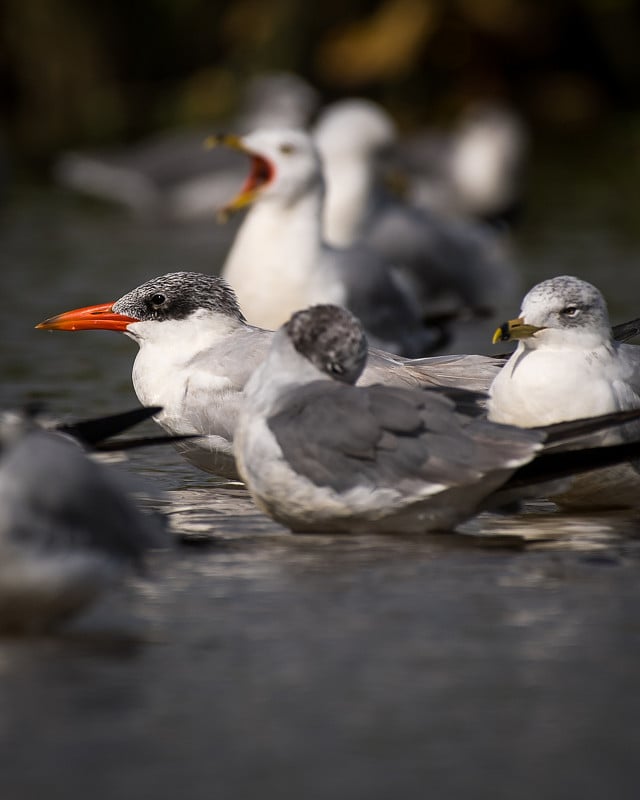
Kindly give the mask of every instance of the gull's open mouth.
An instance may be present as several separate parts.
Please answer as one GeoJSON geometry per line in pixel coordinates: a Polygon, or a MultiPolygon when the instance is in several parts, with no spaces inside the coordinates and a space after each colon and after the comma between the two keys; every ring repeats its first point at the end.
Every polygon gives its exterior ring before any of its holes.
{"type": "Polygon", "coordinates": [[[272,161],[246,147],[243,142],[241,137],[231,134],[221,134],[209,137],[204,144],[208,147],[226,146],[244,153],[250,160],[250,172],[240,192],[225,206],[218,213],[220,220],[225,221],[234,212],[254,202],[260,191],[270,183],[275,177],[275,166],[272,161]]]}
{"type": "Polygon", "coordinates": [[[273,165],[269,160],[255,153],[248,153],[251,163],[251,169],[246,181],[239,195],[243,195],[249,192],[253,194],[271,182],[274,176],[275,172],[273,165]]]}

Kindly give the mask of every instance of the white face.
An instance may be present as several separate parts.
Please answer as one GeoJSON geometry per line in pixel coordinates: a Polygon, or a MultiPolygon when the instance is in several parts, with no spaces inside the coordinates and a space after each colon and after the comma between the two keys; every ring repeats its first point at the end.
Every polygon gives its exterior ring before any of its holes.
{"type": "Polygon", "coordinates": [[[274,199],[285,202],[291,202],[315,187],[321,189],[323,185],[322,168],[320,157],[311,137],[304,131],[295,129],[261,129],[242,137],[242,142],[246,149],[266,159],[273,168],[273,177],[260,190],[258,200],[274,199]]]}
{"type": "Polygon", "coordinates": [[[352,99],[338,102],[327,108],[318,121],[314,133],[314,138],[323,158],[360,157],[370,157],[393,145],[396,139],[396,133],[393,121],[383,108],[367,100],[352,99]]]}
{"type": "Polygon", "coordinates": [[[586,347],[611,340],[611,331],[606,302],[597,288],[586,282],[570,276],[561,276],[543,282],[533,287],[523,300],[521,316],[526,324],[546,328],[525,341],[527,345],[533,347],[542,344],[566,342],[584,343],[586,347]]]}

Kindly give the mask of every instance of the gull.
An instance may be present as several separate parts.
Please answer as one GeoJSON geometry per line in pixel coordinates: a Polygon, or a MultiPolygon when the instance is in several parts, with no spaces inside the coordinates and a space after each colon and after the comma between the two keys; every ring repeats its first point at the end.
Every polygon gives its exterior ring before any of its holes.
{"type": "Polygon", "coordinates": [[[403,290],[394,273],[372,250],[358,243],[348,248],[334,248],[325,241],[322,229],[324,186],[321,159],[310,135],[300,129],[259,129],[245,136],[224,135],[210,138],[211,146],[223,144],[246,153],[251,162],[251,172],[239,194],[221,210],[222,219],[241,208],[252,206],[236,233],[221,272],[234,288],[247,319],[253,324],[268,328],[278,327],[295,311],[312,303],[329,302],[348,307],[362,319],[372,344],[405,356],[416,357],[433,352],[443,344],[445,335],[442,329],[426,326],[414,296],[403,290]]]}
{"type": "MultiPolygon", "coordinates": [[[[140,347],[132,369],[133,386],[139,400],[145,406],[155,405],[163,407],[154,417],[156,422],[173,435],[201,435],[197,438],[176,443],[177,450],[190,462],[203,470],[231,478],[238,478],[233,451],[233,440],[239,411],[244,401],[244,387],[254,369],[266,358],[274,332],[247,324],[234,292],[223,278],[192,272],[174,272],[154,278],[129,292],[116,301],[73,310],[56,316],[37,325],[39,329],[60,330],[108,329],[125,333],[140,347]]],[[[373,349],[361,380],[366,383],[378,382],[408,386],[461,386],[485,392],[502,364],[502,359],[478,355],[454,355],[411,360],[373,349]]]]}
{"type": "Polygon", "coordinates": [[[238,469],[259,508],[294,531],[321,532],[422,532],[450,529],[484,508],[503,501],[515,489],[521,493],[528,484],[553,475],[556,479],[567,466],[566,457],[573,459],[569,471],[576,469],[576,454],[584,469],[593,456],[616,450],[615,458],[628,457],[629,451],[640,452],[640,445],[563,452],[563,443],[579,449],[582,435],[589,434],[605,421],[601,419],[569,423],[554,429],[527,429],[488,422],[476,404],[477,397],[462,390],[411,390],[380,385],[354,386],[367,358],[366,336],[358,320],[345,309],[321,304],[298,312],[275,335],[267,359],[255,370],[245,389],[246,400],[238,423],[235,446],[238,469]]]}
{"type": "Polygon", "coordinates": [[[410,176],[409,192],[412,202],[419,206],[474,218],[487,223],[499,231],[503,231],[517,221],[524,203],[524,179],[529,148],[529,134],[523,121],[511,107],[493,102],[480,102],[469,105],[449,134],[438,137],[431,131],[419,131],[408,139],[404,138],[399,155],[401,165],[410,176]]]}
{"type": "Polygon", "coordinates": [[[368,100],[352,97],[329,105],[322,112],[312,133],[322,158],[327,189],[324,211],[324,231],[329,242],[342,246],[363,242],[391,267],[396,278],[418,301],[423,314],[428,317],[443,311],[473,320],[497,313],[496,323],[509,305],[495,309],[498,285],[503,302],[515,301],[519,291],[519,278],[507,252],[504,239],[487,226],[460,214],[447,214],[434,209],[420,208],[391,192],[382,175],[383,162],[397,147],[397,134],[393,120],[381,106],[368,100]]]}
{"type": "MultiPolygon", "coordinates": [[[[610,324],[606,302],[598,288],[573,276],[559,276],[539,283],[524,296],[519,317],[503,324],[494,334],[494,342],[514,340],[518,342],[516,350],[492,383],[489,393],[488,414],[493,421],[526,427],[547,424],[640,407],[640,348],[615,340],[610,324]]],[[[640,478],[635,461],[575,479],[569,492],[552,498],[562,506],[636,506],[640,498],[640,478]]],[[[626,335],[626,327],[634,325],[619,326],[618,335],[626,335]]],[[[628,435],[635,435],[636,426],[630,426],[628,435]]]]}
{"type": "Polygon", "coordinates": [[[380,179],[380,174],[385,158],[392,150],[397,140],[397,134],[394,122],[381,106],[365,98],[347,98],[325,106],[321,112],[312,131],[313,138],[321,156],[326,187],[326,195],[323,210],[323,230],[328,242],[337,246],[347,246],[362,238],[380,206],[389,201],[389,194],[380,179]]]}
{"type": "Polygon", "coordinates": [[[24,410],[6,410],[0,414],[0,630],[7,632],[38,633],[47,631],[88,607],[130,571],[141,570],[145,553],[151,548],[165,544],[159,520],[139,510],[112,469],[90,458],[81,445],[98,450],[112,450],[136,446],[145,440],[105,441],[107,437],[145,418],[158,409],[142,409],[111,417],[54,426],[24,410]]]}

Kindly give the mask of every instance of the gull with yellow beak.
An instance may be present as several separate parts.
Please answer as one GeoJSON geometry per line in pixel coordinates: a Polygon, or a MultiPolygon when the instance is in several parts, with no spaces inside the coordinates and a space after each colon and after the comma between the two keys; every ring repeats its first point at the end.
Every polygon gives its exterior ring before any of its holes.
{"type": "MultiPolygon", "coordinates": [[[[507,363],[494,379],[489,391],[488,416],[493,421],[527,428],[640,407],[640,348],[616,341],[611,330],[606,302],[597,287],[575,277],[560,276],[536,284],[524,298],[519,317],[503,324],[494,335],[494,343],[516,339],[518,346],[507,363]]],[[[634,462],[594,473],[574,480],[571,490],[565,495],[553,497],[559,504],[569,506],[636,506],[640,501],[640,477],[634,462]]]]}
{"type": "Polygon", "coordinates": [[[325,241],[321,227],[325,190],[321,159],[312,139],[305,131],[296,129],[261,129],[241,137],[230,135],[210,137],[209,146],[224,145],[242,151],[250,160],[250,174],[236,197],[218,213],[223,220],[236,211],[251,206],[236,235],[221,273],[234,288],[248,321],[263,328],[273,329],[284,323],[293,312],[314,303],[334,303],[348,308],[362,320],[372,345],[409,357],[423,356],[440,347],[446,334],[441,326],[425,324],[416,298],[405,291],[391,269],[374,252],[359,244],[344,248],[333,247],[325,241]]]}

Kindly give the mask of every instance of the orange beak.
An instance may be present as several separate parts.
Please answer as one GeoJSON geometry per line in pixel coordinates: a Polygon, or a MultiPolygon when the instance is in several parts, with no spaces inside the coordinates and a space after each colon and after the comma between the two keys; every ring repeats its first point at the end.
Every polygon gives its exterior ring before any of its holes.
{"type": "Polygon", "coordinates": [[[135,318],[113,312],[113,303],[106,303],[81,308],[69,311],[50,318],[36,325],[36,329],[57,330],[70,330],[68,331],[99,329],[104,330],[112,330],[124,332],[129,324],[139,321],[135,318]]]}

